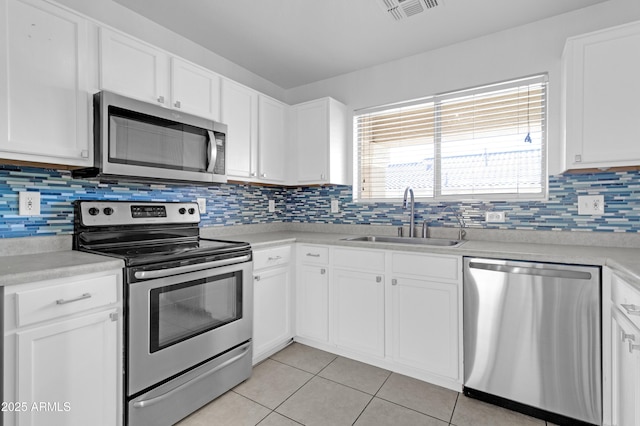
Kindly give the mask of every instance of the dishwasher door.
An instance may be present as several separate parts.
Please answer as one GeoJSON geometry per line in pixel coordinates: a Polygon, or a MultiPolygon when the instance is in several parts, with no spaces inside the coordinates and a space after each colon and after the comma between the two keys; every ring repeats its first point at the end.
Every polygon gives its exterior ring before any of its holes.
{"type": "Polygon", "coordinates": [[[601,337],[600,268],[571,265],[547,264],[490,259],[464,258],[464,344],[465,394],[552,420],[557,418],[552,413],[594,424],[602,424],[601,374],[601,337]],[[528,407],[508,404],[511,400],[528,407]]]}

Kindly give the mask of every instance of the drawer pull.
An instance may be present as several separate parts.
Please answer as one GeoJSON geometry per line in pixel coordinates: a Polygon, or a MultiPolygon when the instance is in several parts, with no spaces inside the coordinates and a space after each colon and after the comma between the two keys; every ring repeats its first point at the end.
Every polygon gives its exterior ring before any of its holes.
{"type": "Polygon", "coordinates": [[[82,300],[87,299],[92,297],[93,296],[89,293],[85,293],[80,296],[76,298],[72,299],[64,300],[66,299],[60,299],[56,300],[56,304],[61,305],[62,305],[82,300]]]}
{"type": "Polygon", "coordinates": [[[635,341],[635,335],[633,334],[628,334],[623,331],[621,331],[621,341],[624,342],[627,340],[636,342],[635,341]]]}
{"type": "Polygon", "coordinates": [[[640,307],[636,305],[632,304],[621,304],[621,305],[625,310],[628,315],[636,315],[640,316],[640,307]]]}
{"type": "Polygon", "coordinates": [[[311,257],[320,257],[320,254],[314,253],[307,253],[306,256],[311,257]]]}
{"type": "Polygon", "coordinates": [[[276,261],[282,259],[282,257],[280,256],[276,256],[274,257],[268,257],[268,261],[276,261]]]}
{"type": "Polygon", "coordinates": [[[634,352],[632,351],[639,350],[640,352],[640,345],[635,344],[634,345],[630,339],[629,344],[629,352],[632,353],[634,352]]]}

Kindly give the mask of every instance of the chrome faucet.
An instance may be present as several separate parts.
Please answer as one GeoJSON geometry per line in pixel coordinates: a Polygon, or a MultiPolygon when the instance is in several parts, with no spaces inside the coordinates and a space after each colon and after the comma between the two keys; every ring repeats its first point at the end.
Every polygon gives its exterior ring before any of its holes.
{"type": "Polygon", "coordinates": [[[403,203],[403,208],[406,209],[408,208],[408,195],[410,195],[410,205],[411,203],[410,212],[409,233],[409,237],[414,237],[415,233],[415,225],[414,223],[415,209],[414,190],[410,187],[406,187],[404,192],[403,203]]]}
{"type": "Polygon", "coordinates": [[[448,208],[454,215],[454,216],[458,222],[460,228],[458,232],[458,240],[463,240],[467,232],[463,229],[467,226],[466,225],[462,216],[462,215],[455,211],[453,209],[451,206],[447,206],[440,212],[444,213],[448,208]]]}

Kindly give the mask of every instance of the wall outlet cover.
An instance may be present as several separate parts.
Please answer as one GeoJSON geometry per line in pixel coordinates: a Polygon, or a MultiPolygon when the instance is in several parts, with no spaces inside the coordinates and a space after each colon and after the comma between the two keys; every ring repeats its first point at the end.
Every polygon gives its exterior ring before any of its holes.
{"type": "Polygon", "coordinates": [[[271,199],[269,200],[268,201],[268,212],[272,213],[275,212],[275,200],[271,199]]]}
{"type": "Polygon", "coordinates": [[[198,205],[199,213],[202,214],[206,213],[206,198],[197,198],[196,201],[198,205]]]}
{"type": "Polygon", "coordinates": [[[339,211],[339,201],[336,199],[332,199],[331,202],[331,213],[338,213],[339,211]]]}
{"type": "Polygon", "coordinates": [[[24,191],[19,193],[19,216],[29,216],[40,215],[40,202],[41,200],[39,192],[31,191],[24,191]]]}
{"type": "Polygon", "coordinates": [[[594,195],[592,196],[578,196],[578,215],[603,215],[605,212],[604,195],[594,195]]]}
{"type": "Polygon", "coordinates": [[[488,211],[486,212],[485,213],[485,222],[490,223],[504,223],[506,220],[506,213],[504,212],[492,211],[488,211]]]}

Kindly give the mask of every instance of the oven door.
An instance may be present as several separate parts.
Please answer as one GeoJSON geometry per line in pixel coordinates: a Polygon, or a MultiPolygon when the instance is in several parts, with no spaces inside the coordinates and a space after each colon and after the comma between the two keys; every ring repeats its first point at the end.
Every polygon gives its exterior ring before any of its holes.
{"type": "MultiPolygon", "coordinates": [[[[171,269],[159,270],[157,275],[169,275],[128,284],[128,364],[127,395],[131,396],[196,366],[251,339],[252,328],[253,291],[251,286],[252,266],[251,261],[232,265],[172,275],[171,269]]],[[[185,269],[176,267],[177,272],[185,269]]]]}

